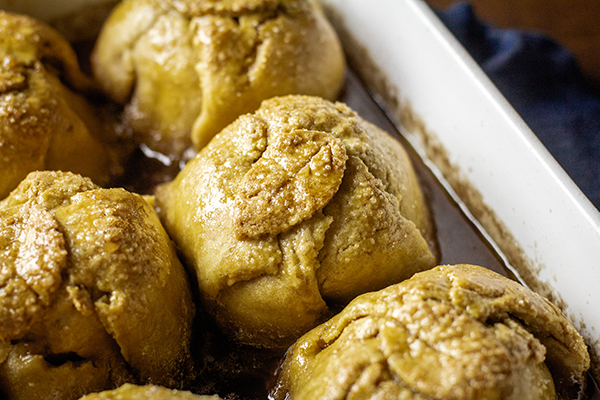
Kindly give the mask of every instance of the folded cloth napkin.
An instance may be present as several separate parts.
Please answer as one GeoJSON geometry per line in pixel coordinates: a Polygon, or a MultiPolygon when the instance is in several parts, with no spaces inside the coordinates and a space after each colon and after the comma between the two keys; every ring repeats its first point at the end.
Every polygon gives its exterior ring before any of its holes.
{"type": "Polygon", "coordinates": [[[521,30],[497,28],[477,19],[470,4],[461,2],[439,12],[438,16],[468,51],[554,157],[596,207],[600,210],[600,99],[587,84],[572,54],[543,34],[521,30]]]}

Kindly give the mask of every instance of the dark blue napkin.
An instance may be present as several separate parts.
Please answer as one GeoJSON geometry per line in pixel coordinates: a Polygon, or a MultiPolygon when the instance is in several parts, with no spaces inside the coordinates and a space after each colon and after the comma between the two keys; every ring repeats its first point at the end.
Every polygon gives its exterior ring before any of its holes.
{"type": "Polygon", "coordinates": [[[441,20],[457,38],[486,73],[540,140],[595,206],[600,209],[600,100],[587,84],[572,54],[543,34],[521,30],[501,29],[479,21],[468,3],[459,3],[437,13],[441,20]]]}

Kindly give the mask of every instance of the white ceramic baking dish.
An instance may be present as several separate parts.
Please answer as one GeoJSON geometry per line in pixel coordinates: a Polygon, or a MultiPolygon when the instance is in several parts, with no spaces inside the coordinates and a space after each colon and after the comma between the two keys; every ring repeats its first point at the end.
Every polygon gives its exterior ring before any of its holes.
{"type": "Polygon", "coordinates": [[[595,376],[598,381],[600,346],[600,249],[600,214],[553,158],[460,44],[449,32],[426,3],[420,0],[380,0],[368,3],[363,0],[322,0],[323,5],[342,37],[352,63],[358,72],[384,100],[383,105],[404,135],[450,192],[473,218],[526,284],[550,298],[562,308],[582,334],[590,347],[595,366],[595,376]]]}

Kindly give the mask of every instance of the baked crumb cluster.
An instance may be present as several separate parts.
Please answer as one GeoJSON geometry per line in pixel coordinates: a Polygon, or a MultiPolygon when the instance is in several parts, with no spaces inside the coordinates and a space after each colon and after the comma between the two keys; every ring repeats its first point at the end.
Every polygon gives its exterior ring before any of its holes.
{"type": "Polygon", "coordinates": [[[91,52],[76,51],[57,30],[28,16],[0,12],[0,342],[0,398],[15,399],[255,399],[257,391],[271,399],[571,399],[581,395],[590,361],[584,341],[557,306],[517,283],[482,267],[465,264],[437,266],[441,258],[433,219],[407,152],[397,140],[336,100],[344,84],[345,60],[338,38],[315,0],[122,0],[105,22],[91,52]],[[121,178],[145,179],[144,169],[131,161],[141,152],[181,168],[146,195],[117,187],[121,178]],[[243,385],[261,388],[240,392],[227,379],[238,376],[243,385]]]}

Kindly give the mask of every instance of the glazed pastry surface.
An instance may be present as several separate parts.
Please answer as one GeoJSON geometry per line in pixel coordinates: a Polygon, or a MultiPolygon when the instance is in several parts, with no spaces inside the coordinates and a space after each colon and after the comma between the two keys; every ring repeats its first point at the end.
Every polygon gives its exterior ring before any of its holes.
{"type": "Polygon", "coordinates": [[[0,393],[11,399],[76,399],[88,392],[113,388],[127,382],[151,382],[167,385],[177,385],[188,358],[194,309],[187,277],[170,241],[151,205],[142,197],[120,189],[102,189],[76,174],[46,171],[31,173],[0,205],[0,393]]]}
{"type": "Polygon", "coordinates": [[[104,25],[92,57],[93,70],[98,82],[112,99],[125,107],[125,119],[133,129],[136,139],[154,150],[178,158],[193,144],[199,150],[218,132],[240,115],[258,108],[262,100],[278,95],[291,94],[308,94],[335,100],[343,84],[345,68],[344,56],[336,34],[325,18],[318,4],[312,0],[188,0],[184,1],[126,0],[119,5],[104,25]]]}
{"type": "Polygon", "coordinates": [[[102,185],[107,184],[110,177],[120,172],[116,155],[103,140],[105,128],[97,115],[97,110],[83,96],[93,88],[90,79],[81,72],[76,55],[70,44],[57,32],[48,26],[29,17],[0,11],[0,56],[3,60],[0,66],[0,177],[0,199],[4,198],[31,172],[38,170],[62,170],[75,172],[91,178],[96,183],[102,185]]]}
{"type": "Polygon", "coordinates": [[[138,386],[130,384],[126,384],[113,390],[90,394],[83,397],[79,400],[220,400],[219,396],[203,396],[194,394],[188,391],[170,389],[154,385],[138,386]]]}
{"type": "Polygon", "coordinates": [[[271,347],[286,347],[304,332],[318,324],[328,313],[330,304],[344,304],[359,294],[384,287],[410,277],[415,272],[433,267],[436,262],[436,240],[428,210],[408,156],[399,143],[385,132],[363,120],[345,105],[309,96],[286,96],[265,101],[256,113],[242,116],[215,137],[181,172],[174,181],[160,187],[156,193],[159,213],[168,231],[197,275],[200,291],[208,308],[226,331],[243,343],[271,347]]]}
{"type": "Polygon", "coordinates": [[[417,274],[410,279],[377,292],[362,295],[349,304],[340,314],[306,334],[291,347],[280,370],[278,381],[272,394],[273,399],[490,399],[557,399],[573,399],[584,386],[590,359],[583,340],[559,309],[540,296],[517,283],[487,269],[471,265],[441,266],[417,274]]]}

